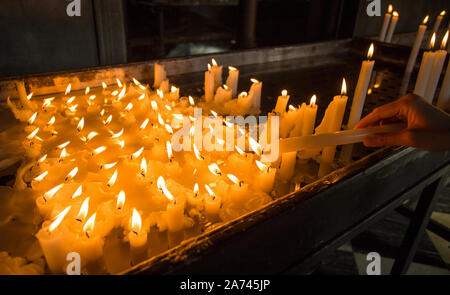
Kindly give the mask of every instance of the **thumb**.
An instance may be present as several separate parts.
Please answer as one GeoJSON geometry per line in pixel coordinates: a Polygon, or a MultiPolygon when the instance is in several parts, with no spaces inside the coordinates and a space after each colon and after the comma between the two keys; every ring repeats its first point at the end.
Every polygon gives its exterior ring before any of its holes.
{"type": "Polygon", "coordinates": [[[382,133],[378,134],[370,135],[364,138],[363,142],[365,146],[372,147],[383,146],[396,145],[403,146],[401,145],[408,146],[414,146],[414,133],[409,130],[401,130],[401,131],[389,133],[382,133]]]}

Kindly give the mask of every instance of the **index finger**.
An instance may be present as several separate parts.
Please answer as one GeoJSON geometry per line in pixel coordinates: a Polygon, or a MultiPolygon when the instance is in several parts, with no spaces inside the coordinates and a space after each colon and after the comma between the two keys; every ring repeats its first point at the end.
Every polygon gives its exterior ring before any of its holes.
{"type": "Polygon", "coordinates": [[[376,125],[380,120],[387,119],[394,117],[399,114],[400,110],[400,106],[398,102],[396,101],[376,108],[359,122],[354,128],[355,129],[367,127],[371,125],[376,125]]]}

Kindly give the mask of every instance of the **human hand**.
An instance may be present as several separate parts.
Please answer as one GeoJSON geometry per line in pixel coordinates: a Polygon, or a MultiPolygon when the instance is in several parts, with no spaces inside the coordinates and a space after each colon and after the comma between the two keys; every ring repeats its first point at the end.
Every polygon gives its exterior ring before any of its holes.
{"type": "Polygon", "coordinates": [[[450,150],[450,116],[446,113],[428,103],[418,96],[413,94],[409,94],[393,102],[376,108],[356,125],[355,129],[389,124],[399,122],[403,122],[407,123],[407,128],[397,132],[369,135],[364,140],[364,145],[372,147],[391,145],[400,145],[416,147],[420,149],[431,151],[441,151],[450,150]]]}

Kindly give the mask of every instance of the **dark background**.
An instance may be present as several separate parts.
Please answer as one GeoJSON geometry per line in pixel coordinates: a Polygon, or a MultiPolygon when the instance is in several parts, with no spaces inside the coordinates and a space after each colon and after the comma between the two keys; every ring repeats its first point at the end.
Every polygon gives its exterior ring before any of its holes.
{"type": "MultiPolygon", "coordinates": [[[[441,10],[450,8],[449,0],[381,0],[381,17],[370,17],[366,15],[367,0],[93,0],[81,0],[81,16],[68,17],[65,9],[72,0],[22,0],[8,1],[2,0],[0,8],[0,27],[2,31],[2,45],[0,49],[0,77],[80,68],[200,54],[210,54],[227,51],[272,46],[279,46],[363,36],[376,36],[380,29],[384,14],[390,2],[401,13],[396,33],[414,32],[425,15],[430,14],[430,27],[434,23],[435,17],[441,10]]],[[[448,19],[446,15],[442,25],[447,26],[448,19]]]]}

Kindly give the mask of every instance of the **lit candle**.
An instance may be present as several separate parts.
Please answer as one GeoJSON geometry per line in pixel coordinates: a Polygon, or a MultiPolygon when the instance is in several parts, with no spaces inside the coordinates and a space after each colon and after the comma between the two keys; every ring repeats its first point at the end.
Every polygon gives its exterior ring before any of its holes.
{"type": "Polygon", "coordinates": [[[188,194],[187,198],[187,202],[190,208],[195,209],[199,211],[202,210],[203,206],[203,197],[200,195],[198,183],[195,183],[194,187],[193,192],[192,194],[188,194]]]}
{"type": "Polygon", "coordinates": [[[447,54],[446,46],[449,35],[448,29],[443,39],[441,45],[441,49],[436,51],[434,61],[430,73],[429,78],[425,92],[424,99],[430,103],[434,102],[433,101],[438,84],[447,54]]]}
{"type": "Polygon", "coordinates": [[[214,97],[214,102],[218,104],[221,104],[229,100],[231,100],[232,96],[232,91],[227,85],[223,85],[223,86],[218,88],[214,97]]]}
{"type": "Polygon", "coordinates": [[[389,28],[389,29],[386,36],[385,42],[390,43],[392,40],[393,35],[395,31],[395,29],[397,25],[399,17],[399,15],[397,11],[394,11],[393,14],[389,28]]]}
{"type": "Polygon", "coordinates": [[[385,15],[382,27],[380,32],[379,39],[380,42],[384,42],[386,35],[387,30],[392,16],[391,14],[393,9],[393,6],[390,4],[388,8],[388,12],[385,15]]]}
{"type": "Polygon", "coordinates": [[[205,94],[205,99],[208,103],[208,101],[212,101],[214,97],[214,89],[215,91],[214,84],[214,74],[211,69],[211,67],[208,63],[208,71],[205,72],[204,90],[205,94]]]}
{"type": "Polygon", "coordinates": [[[252,84],[253,83],[250,88],[249,95],[250,101],[251,103],[250,108],[254,111],[258,112],[260,109],[261,102],[261,98],[262,82],[259,81],[253,78],[251,80],[252,84]]]}
{"type": "Polygon", "coordinates": [[[229,66],[228,69],[229,69],[227,81],[226,79],[226,85],[231,89],[232,93],[232,97],[236,97],[238,89],[239,72],[237,69],[237,68],[229,66]]]}
{"type": "Polygon", "coordinates": [[[131,229],[128,235],[129,240],[130,244],[130,248],[132,264],[135,265],[144,260],[147,256],[147,231],[142,229],[142,222],[141,217],[138,211],[133,207],[132,214],[131,225],[131,229]]]}
{"type": "Polygon", "coordinates": [[[425,93],[427,87],[430,74],[435,58],[435,54],[433,50],[435,43],[436,38],[436,34],[433,34],[430,43],[430,49],[431,50],[424,52],[421,63],[414,90],[413,93],[419,96],[423,97],[425,93]]]}
{"type": "Polygon", "coordinates": [[[428,14],[424,19],[422,23],[419,27],[410,55],[408,61],[405,71],[407,73],[411,73],[416,63],[418,53],[421,47],[422,41],[427,28],[427,22],[429,18],[428,14]]]}
{"type": "Polygon", "coordinates": [[[313,95],[310,100],[310,104],[308,105],[307,105],[303,103],[302,106],[303,110],[302,119],[298,121],[296,125],[289,135],[290,137],[295,136],[303,136],[310,135],[312,134],[314,130],[317,112],[316,95],[313,95]]]}
{"type": "Polygon", "coordinates": [[[24,81],[19,81],[15,82],[16,86],[19,96],[20,101],[24,109],[36,110],[36,106],[35,104],[31,102],[32,93],[28,95],[27,94],[24,83],[24,81]]]}
{"type": "Polygon", "coordinates": [[[79,235],[76,241],[77,245],[76,247],[81,258],[82,265],[86,265],[89,274],[98,274],[102,273],[104,268],[103,255],[103,250],[104,240],[101,236],[96,233],[95,229],[95,225],[96,213],[93,213],[86,222],[83,227],[83,232],[79,234],[79,235]]]}
{"type": "MultiPolygon", "coordinates": [[[[359,122],[365,102],[366,97],[371,76],[375,62],[370,60],[372,58],[374,50],[373,43],[372,43],[368,51],[368,60],[363,61],[362,64],[360,73],[354,95],[353,99],[349,118],[347,126],[347,129],[351,129],[359,122]]],[[[353,149],[353,145],[344,146],[341,155],[341,159],[343,162],[347,162],[350,160],[353,149]]]]}
{"type": "Polygon", "coordinates": [[[165,196],[169,201],[166,208],[167,212],[167,220],[168,230],[172,232],[178,232],[184,230],[184,212],[185,202],[178,201],[174,198],[172,194],[167,188],[163,177],[161,175],[157,181],[158,188],[165,196]]]}
{"type": "Polygon", "coordinates": [[[207,217],[210,221],[214,222],[218,220],[218,216],[221,205],[222,204],[221,197],[216,195],[208,185],[205,185],[205,189],[207,190],[208,194],[204,200],[205,212],[205,213],[207,217]]]}
{"type": "Polygon", "coordinates": [[[222,66],[219,66],[214,58],[212,58],[212,65],[211,70],[214,76],[214,90],[216,90],[221,84],[222,86],[222,66]]]}
{"type": "Polygon", "coordinates": [[[64,265],[66,264],[66,256],[68,253],[68,247],[72,241],[68,237],[68,232],[66,228],[60,224],[71,208],[71,206],[69,206],[58,214],[54,221],[47,221],[42,224],[42,227],[36,235],[46,260],[48,266],[53,274],[61,274],[65,273],[64,265]]]}
{"type": "MultiPolygon", "coordinates": [[[[347,89],[345,79],[343,79],[341,91],[341,95],[335,96],[332,101],[327,108],[321,124],[316,128],[316,134],[333,132],[341,130],[342,124],[343,119],[348,98],[346,95],[347,89]]],[[[329,170],[329,164],[333,162],[335,156],[336,146],[331,146],[323,148],[321,157],[321,161],[319,171],[319,177],[328,174],[329,170]]]]}
{"type": "Polygon", "coordinates": [[[435,33],[437,34],[441,23],[446,13],[446,12],[444,9],[437,17],[432,30],[431,34],[435,33]]]}
{"type": "Polygon", "coordinates": [[[227,177],[232,181],[233,185],[229,186],[229,193],[228,195],[230,199],[233,203],[242,205],[245,201],[248,195],[248,184],[245,183],[237,178],[235,175],[231,174],[227,174],[227,177]]]}
{"type": "Polygon", "coordinates": [[[272,191],[275,179],[277,169],[265,164],[257,160],[255,162],[257,166],[260,171],[256,176],[255,182],[255,186],[257,189],[267,193],[269,193],[272,191]]]}
{"type": "Polygon", "coordinates": [[[279,114],[284,114],[286,110],[287,105],[290,97],[287,92],[287,90],[283,90],[281,93],[281,96],[278,96],[277,102],[274,111],[277,112],[279,114]]]}

